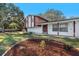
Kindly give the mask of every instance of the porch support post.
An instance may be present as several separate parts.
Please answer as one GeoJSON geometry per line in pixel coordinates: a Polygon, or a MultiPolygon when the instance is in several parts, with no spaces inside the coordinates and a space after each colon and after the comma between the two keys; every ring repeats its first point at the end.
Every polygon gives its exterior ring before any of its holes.
{"type": "Polygon", "coordinates": [[[59,36],[59,23],[57,23],[58,27],[57,35],[59,36]]]}
{"type": "Polygon", "coordinates": [[[75,37],[75,21],[73,21],[73,37],[75,37]]]}

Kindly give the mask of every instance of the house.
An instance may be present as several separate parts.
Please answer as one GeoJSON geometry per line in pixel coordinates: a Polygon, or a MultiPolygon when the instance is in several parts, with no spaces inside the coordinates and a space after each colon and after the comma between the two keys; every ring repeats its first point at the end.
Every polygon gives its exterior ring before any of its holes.
{"type": "Polygon", "coordinates": [[[33,32],[39,34],[44,34],[42,33],[46,34],[57,35],[72,36],[75,37],[79,37],[79,20],[78,16],[77,18],[63,19],[65,20],[51,21],[49,23],[49,21],[39,16],[30,15],[26,17],[26,24],[27,32],[33,32]]]}

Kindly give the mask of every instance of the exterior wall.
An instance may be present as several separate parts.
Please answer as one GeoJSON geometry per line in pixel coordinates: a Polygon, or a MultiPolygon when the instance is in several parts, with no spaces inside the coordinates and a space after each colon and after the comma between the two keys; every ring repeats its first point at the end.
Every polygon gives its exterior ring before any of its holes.
{"type": "Polygon", "coordinates": [[[27,29],[28,25],[28,17],[25,17],[25,26],[27,29]]]}
{"type": "Polygon", "coordinates": [[[52,28],[52,24],[48,24],[48,34],[58,35],[57,34],[57,32],[52,30],[53,26],[52,28]]]}
{"type": "Polygon", "coordinates": [[[31,20],[31,24],[33,28],[34,26],[34,16],[32,16],[31,20]]]}
{"type": "Polygon", "coordinates": [[[76,21],[75,28],[75,36],[78,37],[79,37],[79,21],[76,21]]]}
{"type": "MultiPolygon", "coordinates": [[[[69,22],[68,25],[68,32],[59,32],[59,35],[69,36],[73,36],[73,22],[69,22]]],[[[58,35],[58,31],[53,31],[53,27],[52,24],[48,24],[48,34],[57,35],[58,35]]]]}
{"type": "Polygon", "coordinates": [[[47,22],[41,18],[37,16],[35,16],[34,20],[35,18],[35,26],[42,24],[40,23],[43,22],[47,22]]]}
{"type": "Polygon", "coordinates": [[[34,16],[27,16],[26,19],[25,24],[26,22],[26,28],[30,27],[34,27],[34,16]]]}
{"type": "Polygon", "coordinates": [[[28,25],[29,23],[28,27],[31,27],[31,16],[29,16],[28,19],[28,25]]]}
{"type": "Polygon", "coordinates": [[[43,30],[41,24],[40,26],[41,22],[48,22],[46,20],[39,16],[34,16],[30,15],[26,17],[26,24],[27,32],[33,32],[38,34],[43,33],[43,30]]]}
{"type": "MultiPolygon", "coordinates": [[[[60,23],[65,23],[65,22],[69,24],[68,25],[68,32],[63,32],[57,31],[53,31],[53,26],[51,25],[56,23],[58,22],[56,22],[51,23],[53,22],[49,23],[48,24],[48,29],[47,27],[48,31],[48,34],[54,35],[58,35],[71,36],[79,37],[79,20],[74,20],[72,21],[66,21],[62,22],[64,21],[59,22],[60,23]],[[74,30],[74,26],[73,21],[75,21],[75,31],[74,30]],[[74,31],[75,32],[75,36],[74,33],[74,31]]],[[[42,22],[47,22],[41,19],[43,18],[41,18],[37,16],[29,16],[28,18],[27,16],[26,24],[27,22],[26,26],[27,28],[27,32],[33,32],[39,34],[43,33],[43,27],[42,26],[38,27],[37,25],[38,25],[42,22]]],[[[47,24],[43,24],[41,25],[45,25],[47,24]]]]}
{"type": "Polygon", "coordinates": [[[48,22],[46,20],[38,16],[34,16],[30,15],[26,17],[26,28],[33,27],[35,27],[41,24],[41,22],[48,22]]]}
{"type": "Polygon", "coordinates": [[[41,19],[37,17],[33,18],[35,19],[35,26],[39,25],[41,20],[41,19]]]}
{"type": "Polygon", "coordinates": [[[73,22],[69,22],[68,25],[68,32],[59,32],[59,35],[71,36],[73,36],[73,22]]]}
{"type": "Polygon", "coordinates": [[[37,34],[42,34],[43,33],[42,29],[42,25],[41,27],[37,27],[27,28],[28,33],[29,32],[33,32],[37,34]]]}

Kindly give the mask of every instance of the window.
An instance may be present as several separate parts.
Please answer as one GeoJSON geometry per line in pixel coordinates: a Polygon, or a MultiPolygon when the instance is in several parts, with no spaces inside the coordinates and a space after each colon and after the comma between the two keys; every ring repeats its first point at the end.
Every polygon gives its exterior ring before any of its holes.
{"type": "Polygon", "coordinates": [[[61,23],[59,24],[53,24],[53,31],[57,31],[64,32],[68,32],[68,23],[61,23]]]}
{"type": "Polygon", "coordinates": [[[62,32],[68,32],[68,23],[61,23],[59,26],[59,31],[62,32]]]}
{"type": "Polygon", "coordinates": [[[58,31],[58,26],[60,25],[56,24],[53,24],[53,31],[58,31]]]}

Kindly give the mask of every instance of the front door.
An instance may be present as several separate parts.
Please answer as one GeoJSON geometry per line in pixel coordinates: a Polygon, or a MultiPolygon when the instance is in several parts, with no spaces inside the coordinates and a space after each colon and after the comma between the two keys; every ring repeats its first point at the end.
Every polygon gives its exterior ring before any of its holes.
{"type": "Polygon", "coordinates": [[[48,32],[48,25],[43,25],[43,33],[47,34],[48,32]]]}

